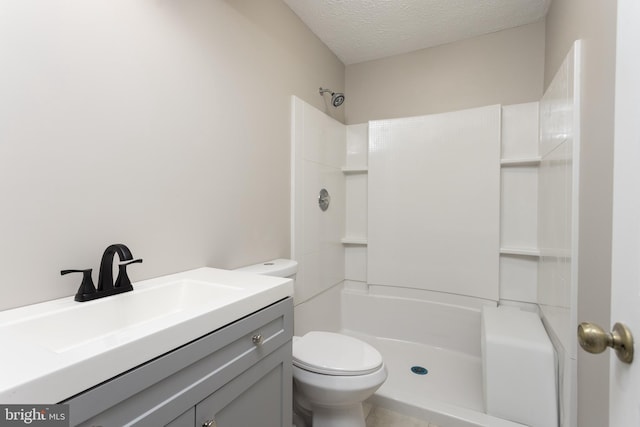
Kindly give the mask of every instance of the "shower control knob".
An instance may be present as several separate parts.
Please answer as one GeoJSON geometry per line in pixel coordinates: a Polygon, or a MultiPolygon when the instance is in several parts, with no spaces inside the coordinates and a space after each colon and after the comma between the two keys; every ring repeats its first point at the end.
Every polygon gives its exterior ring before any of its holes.
{"type": "Polygon", "coordinates": [[[216,427],[217,425],[215,421],[213,420],[206,420],[202,425],[202,427],[216,427]]]}
{"type": "Polygon", "coordinates": [[[603,328],[593,323],[583,322],[578,327],[578,340],[580,345],[585,351],[596,354],[601,353],[609,347],[615,350],[618,358],[625,363],[632,363],[634,350],[633,337],[630,331],[624,324],[620,323],[615,324],[611,333],[606,332],[603,328]]]}
{"type": "Polygon", "coordinates": [[[320,190],[318,200],[318,204],[320,208],[322,211],[326,211],[328,208],[330,204],[331,198],[328,192],[325,188],[324,188],[320,190]]]}

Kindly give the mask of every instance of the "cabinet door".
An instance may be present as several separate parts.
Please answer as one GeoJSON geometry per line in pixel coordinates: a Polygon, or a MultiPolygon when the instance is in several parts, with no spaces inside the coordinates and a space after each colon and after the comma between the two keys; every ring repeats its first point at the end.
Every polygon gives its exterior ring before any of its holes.
{"type": "Polygon", "coordinates": [[[291,411],[292,401],[291,366],[290,355],[285,354],[289,346],[285,346],[275,353],[264,359],[201,402],[196,407],[196,426],[214,425],[220,427],[256,426],[265,427],[279,427],[292,425],[291,411]],[[214,420],[216,424],[206,424],[214,420]]]}

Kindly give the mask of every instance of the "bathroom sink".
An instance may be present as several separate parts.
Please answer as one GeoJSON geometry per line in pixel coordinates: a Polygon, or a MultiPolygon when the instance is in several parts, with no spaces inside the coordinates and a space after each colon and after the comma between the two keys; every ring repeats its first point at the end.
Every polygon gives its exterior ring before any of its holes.
{"type": "Polygon", "coordinates": [[[56,403],[228,324],[292,294],[293,290],[292,280],[210,268],[203,268],[135,283],[133,291],[91,301],[79,303],[71,297],[0,312],[0,341],[4,350],[0,354],[0,402],[7,403],[56,403]]]}
{"type": "Polygon", "coordinates": [[[44,347],[57,353],[62,353],[79,347],[94,346],[108,347],[113,344],[127,341],[135,331],[143,329],[149,324],[163,322],[178,315],[203,308],[209,309],[225,304],[236,297],[244,290],[240,287],[184,279],[155,286],[144,287],[136,292],[125,293],[112,298],[106,298],[83,304],[75,304],[39,314],[31,318],[19,320],[10,325],[13,331],[37,342],[44,347]]]}

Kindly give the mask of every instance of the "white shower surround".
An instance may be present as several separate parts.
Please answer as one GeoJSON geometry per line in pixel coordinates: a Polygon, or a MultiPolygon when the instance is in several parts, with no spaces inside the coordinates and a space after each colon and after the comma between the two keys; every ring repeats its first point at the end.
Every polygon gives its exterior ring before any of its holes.
{"type": "MultiPolygon", "coordinates": [[[[444,402],[436,398],[421,402],[402,403],[402,386],[398,397],[396,387],[382,389],[387,394],[375,396],[376,403],[395,407],[399,410],[446,425],[464,427],[497,425],[514,426],[486,415],[481,412],[482,400],[480,360],[480,306],[485,303],[495,305],[498,287],[496,274],[494,301],[467,296],[390,286],[368,286],[366,282],[367,248],[362,244],[367,238],[367,199],[368,136],[367,125],[344,126],[293,96],[292,103],[292,254],[300,263],[301,268],[296,280],[295,334],[300,335],[310,330],[340,330],[370,340],[386,339],[384,353],[391,369],[399,369],[396,347],[409,346],[447,363],[450,368],[433,367],[447,378],[447,382],[467,391],[461,407],[460,394],[455,389],[447,395],[454,401],[444,402]],[[335,175],[338,169],[343,180],[344,191],[337,190],[339,197],[331,202],[333,207],[342,205],[345,223],[317,209],[316,185],[340,185],[340,179],[335,175]],[[347,230],[352,233],[346,240],[357,244],[346,244],[344,248],[344,278],[348,279],[345,291],[341,282],[336,283],[337,268],[320,249],[333,250],[347,230]],[[339,170],[338,165],[348,166],[345,175],[339,170]],[[341,159],[337,146],[344,150],[341,159]],[[452,359],[459,362],[451,366],[452,359]]],[[[498,187],[499,155],[498,146],[494,153],[494,185],[498,187]]],[[[497,265],[498,232],[496,228],[494,247],[497,265]]],[[[494,198],[495,208],[499,210],[499,201],[494,198]]],[[[380,347],[382,342],[372,343],[380,347]]]]}
{"type": "Polygon", "coordinates": [[[292,258],[298,261],[297,282],[294,293],[294,303],[298,305],[339,284],[344,280],[344,249],[340,241],[344,234],[345,226],[345,181],[341,168],[345,165],[346,145],[346,130],[344,125],[296,97],[292,95],[292,148],[291,167],[292,171],[291,194],[291,247],[292,258]],[[323,188],[329,191],[331,199],[329,207],[326,211],[321,211],[318,205],[318,194],[323,188]]]}
{"type": "Polygon", "coordinates": [[[500,222],[500,105],[491,106],[431,115],[369,122],[368,240],[367,283],[371,284],[431,290],[498,301],[498,282],[500,222]]]}
{"type": "Polygon", "coordinates": [[[538,302],[543,320],[556,349],[558,361],[560,416],[561,426],[577,427],[577,340],[575,334],[578,322],[577,317],[578,268],[579,190],[580,128],[581,42],[576,40],[540,101],[540,132],[539,151],[541,158],[539,170],[539,193],[538,237],[540,252],[538,291],[538,302]]]}
{"type": "MultiPolygon", "coordinates": [[[[482,398],[479,342],[480,308],[482,304],[496,304],[490,300],[419,289],[367,284],[367,177],[368,157],[367,124],[346,126],[344,177],[346,189],[344,234],[344,283],[327,282],[319,288],[317,278],[309,285],[304,278],[298,277],[296,292],[309,297],[298,301],[295,312],[296,334],[300,335],[310,330],[333,330],[353,334],[377,345],[391,364],[405,363],[403,353],[427,354],[435,362],[441,359],[443,370],[453,360],[461,361],[458,368],[449,369],[448,382],[468,391],[461,400],[460,393],[440,389],[422,402],[412,402],[410,396],[423,394],[408,389],[397,393],[394,389],[399,381],[392,381],[372,398],[372,402],[400,410],[408,414],[452,427],[515,426],[512,422],[490,418],[477,409],[482,398]],[[453,396],[460,401],[446,401],[447,396],[453,396]]],[[[502,159],[507,158],[508,167],[503,167],[501,174],[502,199],[500,203],[501,226],[500,235],[501,254],[500,259],[499,295],[501,304],[513,304],[535,310],[537,301],[537,236],[538,170],[536,163],[538,148],[538,102],[502,107],[502,159]],[[511,200],[512,195],[526,193],[527,197],[511,200]],[[523,234],[513,233],[523,227],[531,227],[523,234]],[[521,247],[504,251],[504,245],[521,247]],[[514,160],[516,167],[509,163],[514,160]]],[[[299,243],[302,224],[310,222],[295,216],[291,238],[299,243]]],[[[293,155],[294,182],[300,178],[304,164],[293,155]]],[[[568,365],[561,383],[561,393],[571,390],[566,382],[571,380],[571,369],[568,365]]],[[[294,117],[301,117],[301,108],[313,108],[294,98],[294,117]]],[[[307,115],[321,121],[323,113],[316,110],[307,115]]],[[[293,126],[293,139],[301,137],[300,129],[293,126]]],[[[297,212],[314,215],[312,211],[301,211],[297,212]]]]}

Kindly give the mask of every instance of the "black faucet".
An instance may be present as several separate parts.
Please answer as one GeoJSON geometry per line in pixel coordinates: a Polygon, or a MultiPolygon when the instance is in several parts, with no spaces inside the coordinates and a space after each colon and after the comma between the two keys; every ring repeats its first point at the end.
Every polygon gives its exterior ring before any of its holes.
{"type": "Polygon", "coordinates": [[[133,287],[127,273],[126,268],[129,264],[136,263],[141,263],[143,259],[134,259],[128,247],[123,244],[112,244],[104,251],[101,262],[97,290],[92,282],[92,269],[76,270],[62,270],[61,275],[72,273],[83,273],[83,279],[79,289],[75,296],[75,300],[80,302],[87,301],[108,296],[133,290],[133,287]],[[118,265],[120,270],[114,284],[113,277],[113,258],[116,253],[118,254],[120,261],[118,265]]]}

